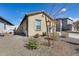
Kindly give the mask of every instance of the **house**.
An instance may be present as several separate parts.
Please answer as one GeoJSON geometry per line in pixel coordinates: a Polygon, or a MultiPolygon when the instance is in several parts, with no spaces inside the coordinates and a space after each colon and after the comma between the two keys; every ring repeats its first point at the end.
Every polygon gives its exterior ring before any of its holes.
{"type": "Polygon", "coordinates": [[[59,31],[72,31],[73,29],[73,25],[72,27],[73,23],[73,20],[69,18],[58,18],[55,20],[59,22],[58,23],[56,26],[56,30],[59,31]]]}
{"type": "Polygon", "coordinates": [[[79,21],[77,20],[78,21],[74,21],[73,24],[73,32],[79,32],[79,21]]]}
{"type": "MultiPolygon", "coordinates": [[[[49,32],[52,33],[53,31],[52,27],[55,25],[53,25],[53,21],[54,21],[52,17],[47,14],[46,12],[42,11],[36,11],[38,12],[28,13],[30,14],[25,14],[25,15],[22,21],[19,26],[15,32],[17,34],[23,34],[27,36],[35,36],[33,35],[38,34],[42,35],[43,32],[47,32],[45,33],[49,32]],[[48,23],[49,23],[49,24],[48,25],[48,23]]],[[[55,30],[54,29],[54,31],[55,31],[55,30]]]]}
{"type": "Polygon", "coordinates": [[[13,26],[13,24],[6,20],[2,17],[0,15],[0,34],[4,33],[8,33],[6,32],[10,30],[11,29],[7,29],[12,26],[13,26]]]}

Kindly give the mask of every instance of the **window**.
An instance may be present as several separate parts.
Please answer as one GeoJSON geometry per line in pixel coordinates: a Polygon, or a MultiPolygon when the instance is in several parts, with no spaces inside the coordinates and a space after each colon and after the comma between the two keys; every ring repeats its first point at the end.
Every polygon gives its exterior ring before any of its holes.
{"type": "Polygon", "coordinates": [[[36,31],[40,31],[41,29],[41,20],[37,19],[36,20],[35,24],[36,26],[36,31]]]}

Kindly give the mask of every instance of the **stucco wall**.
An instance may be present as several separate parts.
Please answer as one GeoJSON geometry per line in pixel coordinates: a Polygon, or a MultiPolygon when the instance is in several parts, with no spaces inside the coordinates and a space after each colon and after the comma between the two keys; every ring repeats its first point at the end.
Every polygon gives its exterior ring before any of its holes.
{"type": "Polygon", "coordinates": [[[14,26],[8,25],[6,24],[5,26],[3,22],[2,24],[0,21],[0,33],[6,33],[13,32],[14,26]],[[4,27],[5,27],[5,28],[4,29],[4,27]]]}
{"type": "Polygon", "coordinates": [[[47,30],[46,26],[45,15],[41,14],[36,14],[38,15],[33,15],[28,17],[28,34],[29,36],[33,36],[38,33],[39,33],[41,36],[42,32],[46,32],[47,30]],[[41,31],[36,31],[35,21],[36,19],[40,19],[41,21],[41,31]]]}
{"type": "MultiPolygon", "coordinates": [[[[29,36],[34,36],[36,34],[40,34],[40,36],[43,32],[47,32],[46,20],[50,20],[51,22],[51,19],[44,14],[42,13],[38,14],[28,16],[27,20],[26,18],[24,22],[23,20],[23,22],[18,28],[16,32],[17,33],[22,34],[23,32],[23,30],[24,29],[26,29],[28,37],[29,36]],[[36,19],[42,20],[41,21],[41,30],[40,31],[36,31],[36,27],[35,23],[36,19]],[[23,27],[23,29],[22,30],[21,28],[23,27]]],[[[51,25],[52,27],[52,24],[51,25]]],[[[52,33],[52,30],[51,31],[52,33]]]]}
{"type": "Polygon", "coordinates": [[[27,31],[26,27],[27,29],[27,19],[25,19],[21,25],[17,28],[16,33],[17,34],[22,34],[24,31],[25,29],[27,31]]]}

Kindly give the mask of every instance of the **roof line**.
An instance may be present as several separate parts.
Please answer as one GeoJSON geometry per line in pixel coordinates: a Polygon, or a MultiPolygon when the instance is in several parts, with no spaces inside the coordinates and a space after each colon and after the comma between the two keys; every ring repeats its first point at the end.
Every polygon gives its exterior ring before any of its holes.
{"type": "Polygon", "coordinates": [[[73,21],[73,20],[67,17],[63,17],[65,18],[55,18],[60,20],[63,19],[68,19],[72,21],[73,21]]]}
{"type": "Polygon", "coordinates": [[[43,13],[51,19],[54,20],[51,16],[48,16],[50,15],[46,12],[42,10],[43,11],[39,11],[26,14],[25,15],[23,19],[20,24],[21,25],[25,19],[26,17],[37,14],[42,13],[43,13]]]}
{"type": "Polygon", "coordinates": [[[24,15],[29,16],[37,14],[43,13],[51,19],[53,20],[53,17],[49,16],[49,14],[45,11],[44,10],[40,11],[32,12],[24,15]]]}
{"type": "Polygon", "coordinates": [[[6,20],[1,16],[0,15],[0,19],[6,23],[6,24],[14,26],[15,25],[6,20]]]}

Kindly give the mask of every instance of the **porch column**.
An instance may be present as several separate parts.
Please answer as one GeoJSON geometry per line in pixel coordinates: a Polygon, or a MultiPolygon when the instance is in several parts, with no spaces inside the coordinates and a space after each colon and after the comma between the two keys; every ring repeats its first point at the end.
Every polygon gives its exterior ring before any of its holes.
{"type": "Polygon", "coordinates": [[[60,20],[60,35],[62,35],[62,20],[60,20]]]}

